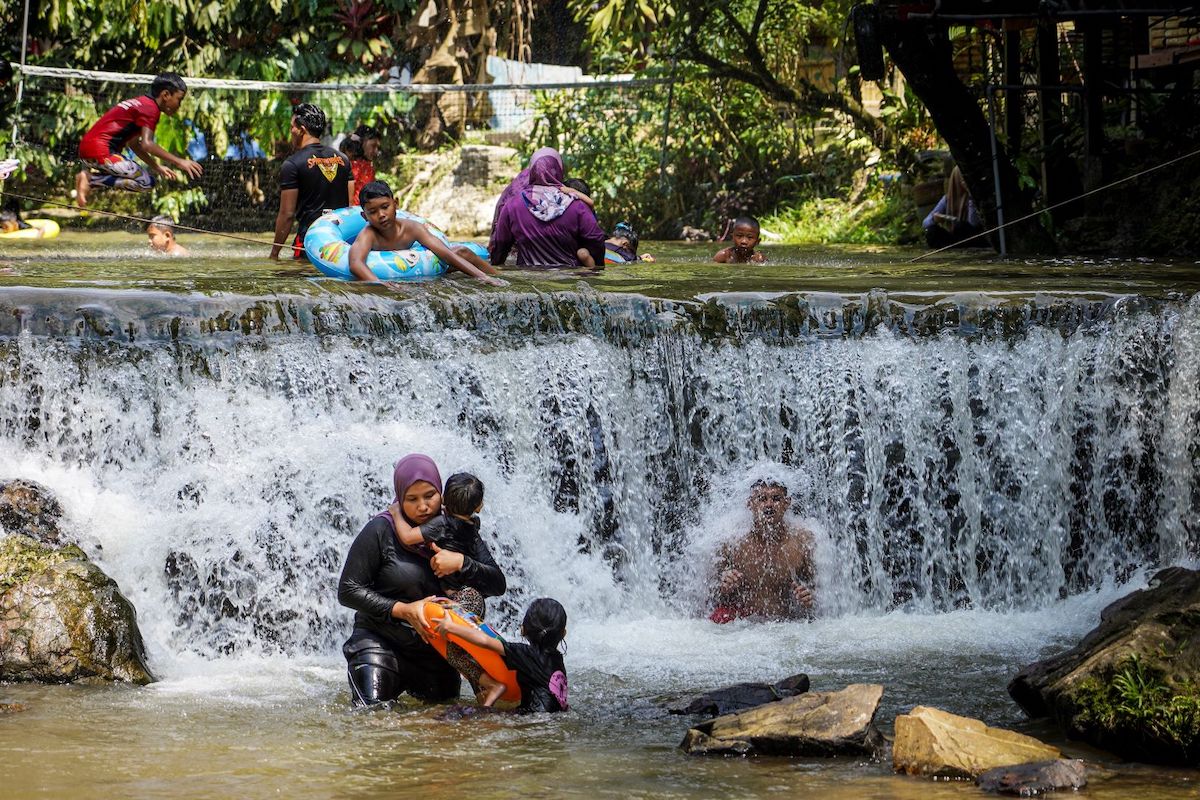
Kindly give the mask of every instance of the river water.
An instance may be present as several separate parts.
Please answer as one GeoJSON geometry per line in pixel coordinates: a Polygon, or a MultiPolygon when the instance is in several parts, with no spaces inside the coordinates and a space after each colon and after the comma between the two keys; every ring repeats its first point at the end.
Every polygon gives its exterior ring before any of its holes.
{"type": "MultiPolygon", "coordinates": [[[[1099,610],[1165,565],[1193,563],[1200,467],[1200,277],[1194,263],[1081,260],[1000,263],[974,252],[909,263],[915,250],[771,248],[769,266],[707,265],[710,246],[660,245],[658,262],[611,269],[599,276],[516,273],[502,290],[455,280],[385,289],[314,280],[305,266],[267,262],[253,246],[184,239],[194,258],[150,259],[139,236],[66,234],[53,242],[0,244],[0,477],[27,477],[50,486],[65,504],[68,529],[134,602],[158,683],[145,688],[0,685],[0,702],[23,702],[29,710],[0,718],[6,797],[303,797],[772,797],[959,797],[978,793],[971,785],[892,776],[888,760],[694,759],[677,749],[690,720],[665,713],[664,700],[727,683],[809,673],[816,691],[867,681],[885,685],[880,727],[915,705],[932,705],[1030,733],[1112,766],[1021,714],[1004,689],[1020,666],[1068,647],[1098,622],[1099,610]],[[339,649],[351,616],[335,602],[336,581],[347,546],[367,518],[389,502],[391,463],[413,449],[432,454],[444,471],[473,470],[488,486],[482,526],[509,578],[510,594],[488,608],[495,625],[509,634],[528,599],[549,594],[567,606],[571,713],[551,716],[470,715],[405,703],[386,711],[351,711],[339,649]],[[746,526],[749,485],[771,475],[789,485],[796,515],[817,533],[819,619],[811,623],[713,625],[703,619],[705,566],[721,541],[746,526]]],[[[1086,790],[1088,797],[1200,797],[1191,775],[1121,765],[1086,790]]]]}

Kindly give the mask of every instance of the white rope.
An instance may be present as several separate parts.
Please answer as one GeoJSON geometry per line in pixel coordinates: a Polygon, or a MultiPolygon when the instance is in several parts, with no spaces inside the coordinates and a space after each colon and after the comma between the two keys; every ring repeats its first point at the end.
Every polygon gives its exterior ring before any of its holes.
{"type": "MultiPolygon", "coordinates": [[[[184,76],[189,88],[230,89],[252,91],[263,90],[331,92],[434,94],[458,92],[522,91],[619,87],[623,88],[666,84],[672,81],[668,78],[644,78],[622,77],[578,81],[510,84],[411,84],[389,83],[320,83],[201,78],[184,76]]],[[[148,74],[124,73],[28,65],[21,65],[16,68],[24,75],[144,85],[150,84],[156,76],[148,74]]]]}

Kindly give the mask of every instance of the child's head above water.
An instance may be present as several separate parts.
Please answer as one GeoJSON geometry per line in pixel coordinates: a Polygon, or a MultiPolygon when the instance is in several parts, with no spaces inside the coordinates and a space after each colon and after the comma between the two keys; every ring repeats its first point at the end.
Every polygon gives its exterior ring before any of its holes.
{"type": "Polygon", "coordinates": [[[443,507],[446,512],[457,517],[468,517],[479,512],[482,508],[484,497],[484,486],[481,480],[469,473],[461,472],[450,476],[445,483],[442,495],[443,507]]]}
{"type": "Polygon", "coordinates": [[[390,230],[396,219],[396,206],[393,193],[389,186],[381,181],[372,181],[363,186],[359,193],[359,201],[362,209],[361,214],[371,227],[380,230],[390,230]]]}
{"type": "Polygon", "coordinates": [[[624,239],[626,243],[625,246],[635,255],[637,254],[639,239],[638,235],[629,223],[625,222],[620,222],[614,227],[611,239],[624,239]]]}
{"type": "Polygon", "coordinates": [[[165,215],[159,215],[152,218],[145,229],[149,239],[149,244],[152,249],[159,252],[168,253],[175,240],[175,223],[172,217],[165,215]]]}
{"type": "Polygon", "coordinates": [[[760,239],[760,226],[758,220],[751,216],[740,216],[733,221],[732,239],[736,248],[740,250],[751,251],[756,247],[760,239]]]}
{"type": "Polygon", "coordinates": [[[532,645],[540,650],[547,652],[556,650],[566,636],[567,614],[560,602],[551,598],[540,598],[533,601],[526,611],[521,627],[521,632],[532,645]]]}

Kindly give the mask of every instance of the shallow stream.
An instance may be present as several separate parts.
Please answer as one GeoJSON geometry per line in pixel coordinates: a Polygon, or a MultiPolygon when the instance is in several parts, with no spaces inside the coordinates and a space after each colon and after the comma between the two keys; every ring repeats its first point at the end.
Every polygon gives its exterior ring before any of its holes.
{"type": "Polygon", "coordinates": [[[305,265],[269,263],[254,246],[180,236],[193,258],[150,258],[141,236],[67,234],[54,241],[0,243],[0,475],[44,482],[64,501],[68,529],[134,602],[158,683],[144,687],[2,685],[0,699],[29,709],[0,717],[5,797],[677,797],[978,797],[973,785],[893,776],[888,759],[692,759],[677,749],[690,720],[665,713],[663,700],[740,680],[772,680],[807,671],[816,691],[867,681],[885,685],[880,727],[915,705],[931,705],[1036,735],[1113,769],[1082,792],[1085,797],[1200,797],[1194,774],[1116,764],[1023,717],[1004,687],[1023,664],[1066,648],[1097,623],[1100,609],[1167,564],[1190,563],[1197,552],[1200,448],[1200,269],[1189,263],[1072,260],[1000,263],[976,251],[907,264],[918,250],[770,248],[766,267],[708,265],[713,245],[646,245],[660,262],[610,269],[599,275],[516,273],[502,290],[458,280],[385,289],[316,280],[305,265]],[[388,500],[391,463],[410,450],[429,452],[446,472],[468,468],[487,483],[483,528],[509,577],[510,595],[488,611],[506,633],[530,597],[553,595],[567,606],[571,713],[552,716],[467,716],[407,703],[386,711],[351,711],[339,649],[351,616],[336,604],[335,585],[349,540],[388,500]],[[762,476],[782,477],[818,541],[818,621],[716,626],[703,619],[704,568],[720,540],[745,527],[749,484],[762,476]]]}

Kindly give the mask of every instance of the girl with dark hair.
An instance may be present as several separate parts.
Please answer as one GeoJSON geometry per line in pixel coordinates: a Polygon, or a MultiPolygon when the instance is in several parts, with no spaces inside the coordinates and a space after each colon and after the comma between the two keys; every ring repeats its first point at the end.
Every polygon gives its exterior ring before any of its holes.
{"type": "MultiPolygon", "coordinates": [[[[568,711],[568,694],[564,660],[559,648],[566,636],[567,615],[562,605],[552,598],[540,598],[533,601],[527,610],[520,631],[530,644],[512,643],[489,635],[478,629],[450,621],[447,614],[440,619],[438,629],[443,635],[453,634],[472,644],[500,654],[508,667],[516,673],[521,692],[520,713],[568,711]]],[[[502,696],[505,688],[503,684],[496,684],[484,699],[483,706],[491,706],[502,696]]]]}
{"type": "MultiPolygon", "coordinates": [[[[343,139],[341,149],[350,158],[355,188],[376,181],[374,163],[380,152],[380,133],[368,125],[360,125],[343,139]]],[[[360,205],[359,194],[357,190],[351,205],[360,205]]]]}

